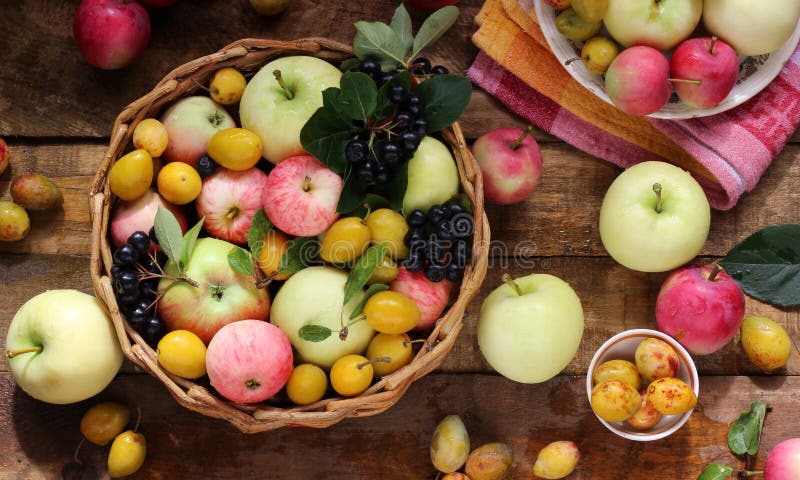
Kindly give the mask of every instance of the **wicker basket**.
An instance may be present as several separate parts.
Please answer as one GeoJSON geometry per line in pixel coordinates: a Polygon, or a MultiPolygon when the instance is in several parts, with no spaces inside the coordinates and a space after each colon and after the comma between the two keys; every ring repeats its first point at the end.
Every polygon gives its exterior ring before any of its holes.
{"type": "Polygon", "coordinates": [[[305,54],[336,62],[352,56],[351,47],[327,39],[310,38],[293,41],[277,41],[261,39],[244,39],[233,43],[213,54],[194,60],[175,69],[162,79],[151,92],[128,105],[116,118],[109,145],[90,190],[90,203],[92,224],[91,271],[93,287],[97,297],[108,307],[122,350],[127,358],[162,382],[177,402],[189,409],[208,416],[227,420],[243,432],[252,433],[270,430],[286,426],[329,427],[345,418],[368,416],[383,412],[397,402],[413,382],[438,367],[452,347],[461,329],[465,308],[480,287],[486,272],[488,259],[489,227],[483,206],[482,182],[479,169],[467,146],[458,123],[443,131],[444,138],[451,146],[457,162],[463,190],[474,205],[475,227],[472,259],[466,270],[458,295],[430,333],[425,343],[408,365],[376,382],[364,394],[351,398],[328,398],[304,407],[282,408],[266,404],[240,404],[222,399],[214,391],[192,381],[174,376],[164,371],[156,361],[156,353],[126,321],[119,310],[110,278],[112,258],[107,232],[111,207],[115,200],[110,192],[107,175],[112,164],[130,148],[133,128],[143,119],[156,116],[169,104],[202,88],[217,69],[231,65],[246,74],[253,73],[270,60],[288,54],[305,54]]]}

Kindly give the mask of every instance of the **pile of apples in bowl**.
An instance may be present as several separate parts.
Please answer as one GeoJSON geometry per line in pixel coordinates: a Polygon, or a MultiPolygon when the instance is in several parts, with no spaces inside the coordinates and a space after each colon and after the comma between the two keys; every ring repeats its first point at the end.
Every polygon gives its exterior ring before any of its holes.
{"type": "Polygon", "coordinates": [[[479,170],[456,123],[470,97],[470,83],[408,50],[409,61],[394,66],[359,54],[359,50],[321,38],[287,42],[247,39],[175,69],[147,96],[134,102],[118,116],[108,153],[91,189],[93,229],[93,285],[110,312],[126,357],[159,379],[182,405],[206,415],[226,419],[246,433],[288,426],[327,427],[347,417],[377,414],[393,405],[413,382],[441,364],[459,332],[466,305],[478,289],[486,272],[488,235],[479,170]]]}
{"type": "Polygon", "coordinates": [[[782,0],[765,3],[752,0],[536,0],[535,9],[538,22],[552,51],[574,79],[599,97],[631,115],[648,115],[655,118],[682,119],[711,115],[730,109],[752,98],[774,79],[795,50],[800,39],[800,4],[791,0],[782,0]]]}

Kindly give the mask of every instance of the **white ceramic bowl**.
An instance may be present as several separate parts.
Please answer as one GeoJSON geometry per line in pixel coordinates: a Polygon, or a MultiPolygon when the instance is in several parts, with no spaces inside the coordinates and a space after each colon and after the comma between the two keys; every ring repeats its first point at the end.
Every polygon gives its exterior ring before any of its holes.
{"type": "MultiPolygon", "coordinates": [[[[592,377],[595,369],[605,361],[616,359],[626,360],[634,362],[634,353],[640,342],[647,338],[652,337],[660,339],[670,344],[679,357],[680,365],[676,377],[687,383],[697,396],[699,396],[699,377],[694,363],[689,353],[673,338],[659,331],[646,329],[634,329],[621,332],[607,340],[597,351],[591,361],[587,374],[586,385],[587,397],[591,403],[591,394],[593,386],[592,377]]],[[[651,441],[667,437],[679,429],[689,418],[693,410],[678,415],[664,415],[658,424],[646,431],[636,430],[624,422],[608,422],[598,417],[601,423],[614,433],[627,439],[638,441],[651,441]]]]}
{"type": "MultiPolygon", "coordinates": [[[[778,50],[769,54],[753,57],[740,57],[740,72],[736,85],[726,99],[716,106],[706,109],[693,109],[682,102],[674,93],[668,104],[658,111],[650,115],[650,117],[666,119],[683,119],[706,116],[722,112],[737,106],[753,97],[768,85],[778,74],[795,50],[800,40],[800,22],[789,40],[778,50]]],[[[558,32],[555,22],[557,11],[542,0],[535,0],[535,12],[545,38],[556,57],[576,81],[608,103],[612,103],[606,92],[603,76],[590,72],[580,60],[566,65],[566,61],[579,56],[583,42],[572,42],[558,32]]]]}

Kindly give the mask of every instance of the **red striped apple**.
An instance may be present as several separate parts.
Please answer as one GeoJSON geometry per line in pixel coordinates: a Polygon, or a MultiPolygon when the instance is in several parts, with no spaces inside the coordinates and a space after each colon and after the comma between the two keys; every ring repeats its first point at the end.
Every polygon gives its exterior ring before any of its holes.
{"type": "Polygon", "coordinates": [[[484,193],[487,200],[493,203],[503,205],[518,203],[532,194],[540,183],[542,164],[542,155],[538,144],[534,138],[529,135],[530,129],[524,131],[512,128],[498,128],[483,135],[476,140],[472,148],[473,154],[480,167],[483,177],[484,193]]]}
{"type": "MultiPolygon", "coordinates": [[[[181,208],[165,201],[156,191],[149,189],[145,194],[135,200],[127,202],[118,202],[112,211],[110,225],[110,232],[112,244],[116,249],[126,243],[131,234],[137,231],[149,232],[153,226],[155,217],[159,207],[167,208],[176,218],[184,234],[188,228],[188,222],[185,214],[181,208]]],[[[156,251],[156,247],[151,247],[151,251],[156,251]]]]}
{"type": "Polygon", "coordinates": [[[247,235],[252,223],[252,219],[256,212],[262,208],[262,200],[268,177],[264,172],[256,168],[252,168],[242,171],[234,171],[223,168],[218,168],[215,173],[203,180],[202,190],[195,202],[198,216],[205,217],[203,228],[214,237],[239,244],[247,244],[247,235]]]}

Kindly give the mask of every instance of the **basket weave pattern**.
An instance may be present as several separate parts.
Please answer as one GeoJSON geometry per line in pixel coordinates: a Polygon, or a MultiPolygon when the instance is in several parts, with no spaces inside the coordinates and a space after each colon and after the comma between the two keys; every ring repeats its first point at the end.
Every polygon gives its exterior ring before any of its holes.
{"type": "Polygon", "coordinates": [[[457,122],[442,133],[453,152],[458,166],[463,192],[472,200],[475,225],[472,259],[466,270],[457,296],[430,333],[425,343],[408,365],[376,382],[363,394],[350,398],[327,398],[307,406],[286,408],[265,404],[240,404],[222,399],[213,391],[195,382],[172,375],[163,370],[156,360],[156,353],[127,322],[118,308],[110,276],[112,254],[107,235],[111,208],[114,201],[107,179],[108,172],[115,161],[130,149],[133,129],[142,119],[156,117],[167,106],[178,99],[202,89],[216,70],[225,67],[235,67],[247,76],[274,58],[289,55],[310,55],[333,62],[354,56],[349,46],[323,38],[309,38],[295,41],[279,41],[264,39],[245,39],[237,41],[214,53],[191,61],[173,70],[158,83],[152,91],[127,106],[117,117],[113,127],[109,145],[90,189],[89,198],[92,227],[91,261],[90,272],[95,293],[108,309],[124,354],[132,362],[159,380],[182,406],[207,416],[226,420],[243,432],[254,433],[287,426],[328,427],[346,418],[368,416],[383,412],[397,402],[413,382],[437,368],[451,349],[462,327],[465,309],[480,287],[487,270],[489,239],[488,220],[484,212],[482,183],[479,169],[467,146],[457,122]]]}

